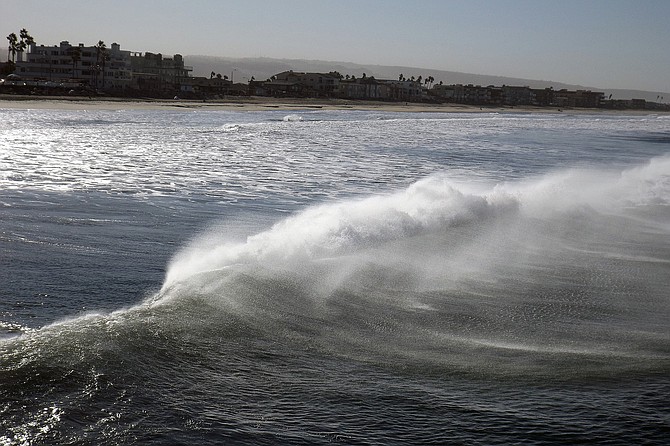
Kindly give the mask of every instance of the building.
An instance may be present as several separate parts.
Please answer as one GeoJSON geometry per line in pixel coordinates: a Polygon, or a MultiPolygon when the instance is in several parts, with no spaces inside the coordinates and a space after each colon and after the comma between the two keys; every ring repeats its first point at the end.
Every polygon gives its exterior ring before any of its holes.
{"type": "Polygon", "coordinates": [[[382,85],[386,87],[386,99],[398,101],[419,101],[423,99],[423,89],[420,82],[409,80],[378,80],[382,85]]]}
{"type": "Polygon", "coordinates": [[[336,76],[331,74],[315,73],[303,73],[301,80],[306,87],[311,96],[316,97],[334,97],[338,95],[339,91],[339,85],[340,79],[336,76]]]}
{"type": "Polygon", "coordinates": [[[373,77],[349,78],[348,76],[344,79],[340,79],[339,86],[339,97],[347,99],[356,99],[377,100],[386,99],[388,95],[388,87],[373,77]]]}
{"type": "Polygon", "coordinates": [[[130,52],[121,50],[119,44],[113,43],[109,49],[102,50],[96,46],[85,46],[81,43],[76,46],[72,45],[67,41],[62,41],[58,46],[30,45],[27,52],[16,64],[15,72],[24,79],[34,81],[45,81],[57,84],[66,84],[72,86],[84,86],[94,89],[125,89],[130,85],[132,77],[129,56],[130,52]]]}
{"type": "Polygon", "coordinates": [[[434,97],[447,102],[478,105],[504,105],[508,106],[523,105],[592,108],[600,107],[603,102],[604,96],[603,92],[594,92],[587,90],[570,91],[566,90],[554,91],[553,88],[533,89],[526,86],[508,86],[496,87],[491,85],[486,87],[456,84],[452,85],[444,85],[440,84],[433,87],[430,93],[434,97]]]}
{"type": "Polygon", "coordinates": [[[139,52],[132,52],[129,57],[132,74],[132,88],[148,93],[152,93],[160,95],[165,93],[169,94],[181,92],[181,84],[186,82],[193,68],[185,65],[183,58],[180,54],[176,54],[171,58],[165,57],[160,53],[155,54],[150,52],[143,53],[139,52]]]}
{"type": "Polygon", "coordinates": [[[554,91],[552,87],[542,89],[532,89],[535,100],[534,105],[543,106],[550,106],[554,104],[554,91]]]}
{"type": "Polygon", "coordinates": [[[340,77],[333,73],[317,73],[295,72],[291,70],[275,74],[272,80],[270,89],[275,92],[279,91],[288,95],[292,92],[313,97],[336,97],[339,93],[340,77]],[[273,88],[281,86],[284,88],[273,88]]]}
{"type": "Polygon", "coordinates": [[[430,94],[435,97],[448,102],[453,102],[455,97],[455,85],[451,85],[437,84],[431,89],[430,94]]]}
{"type": "Polygon", "coordinates": [[[182,78],[180,85],[180,89],[181,93],[191,93],[198,98],[207,98],[221,96],[228,94],[233,83],[225,77],[220,77],[220,75],[213,77],[192,77],[182,78]]]}
{"type": "Polygon", "coordinates": [[[510,86],[504,85],[501,87],[502,97],[502,104],[513,106],[516,105],[535,105],[535,95],[533,90],[527,86],[510,86]]]}
{"type": "Polygon", "coordinates": [[[601,102],[604,98],[604,92],[593,92],[589,90],[583,90],[571,91],[564,89],[553,92],[553,104],[560,107],[598,108],[601,102]]]}
{"type": "Polygon", "coordinates": [[[492,93],[492,87],[483,87],[479,85],[467,84],[469,85],[456,84],[454,85],[439,85],[433,88],[440,93],[437,94],[452,102],[458,103],[482,105],[491,103],[492,93]]]}
{"type": "Polygon", "coordinates": [[[192,68],[185,65],[182,55],[177,54],[170,58],[148,52],[143,54],[120,49],[119,43],[113,43],[110,48],[96,46],[72,45],[66,40],[55,46],[31,45],[25,54],[21,54],[16,64],[15,73],[25,80],[32,82],[41,82],[71,88],[79,87],[94,90],[117,91],[138,90],[150,94],[170,94],[180,91],[182,85],[189,76],[192,68]]]}

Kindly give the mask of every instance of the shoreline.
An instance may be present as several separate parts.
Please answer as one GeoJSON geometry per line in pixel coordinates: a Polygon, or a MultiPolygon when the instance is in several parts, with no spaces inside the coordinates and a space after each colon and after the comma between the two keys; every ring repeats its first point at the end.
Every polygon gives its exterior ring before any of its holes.
{"type": "Polygon", "coordinates": [[[530,106],[482,106],[463,104],[443,104],[363,101],[336,99],[293,98],[237,97],[206,101],[175,99],[123,98],[101,97],[34,96],[0,95],[0,109],[18,109],[27,110],[31,109],[78,110],[177,110],[181,109],[204,110],[257,111],[279,110],[286,111],[313,110],[349,110],[395,112],[462,113],[538,113],[643,115],[656,114],[667,114],[670,112],[657,110],[623,110],[584,108],[565,108],[530,106]]]}

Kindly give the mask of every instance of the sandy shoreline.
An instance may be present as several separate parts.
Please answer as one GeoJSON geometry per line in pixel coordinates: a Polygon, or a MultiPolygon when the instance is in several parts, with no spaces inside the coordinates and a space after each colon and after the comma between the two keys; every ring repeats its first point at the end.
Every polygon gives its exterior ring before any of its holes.
{"type": "Polygon", "coordinates": [[[617,110],[574,108],[565,108],[522,106],[513,107],[505,106],[479,106],[460,104],[435,104],[357,101],[334,99],[314,99],[247,97],[207,101],[148,99],[65,97],[44,97],[0,95],[0,109],[21,109],[90,110],[163,110],[176,109],[245,111],[282,110],[286,111],[313,110],[357,110],[395,112],[481,113],[556,113],[581,114],[655,114],[668,112],[646,110],[617,110]]]}

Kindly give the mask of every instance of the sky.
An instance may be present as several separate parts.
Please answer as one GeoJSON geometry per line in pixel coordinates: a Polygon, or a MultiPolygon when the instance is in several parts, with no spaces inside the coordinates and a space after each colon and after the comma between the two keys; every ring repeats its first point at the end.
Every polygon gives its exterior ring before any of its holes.
{"type": "Polygon", "coordinates": [[[0,30],[4,37],[25,27],[39,44],[55,45],[63,40],[92,46],[102,39],[108,46],[115,41],[125,50],[185,55],[205,55],[231,57],[260,57],[338,61],[372,65],[392,65],[552,81],[601,88],[615,88],[670,92],[670,0],[291,0],[249,1],[227,0],[23,0],[7,2],[0,8],[0,30]]]}

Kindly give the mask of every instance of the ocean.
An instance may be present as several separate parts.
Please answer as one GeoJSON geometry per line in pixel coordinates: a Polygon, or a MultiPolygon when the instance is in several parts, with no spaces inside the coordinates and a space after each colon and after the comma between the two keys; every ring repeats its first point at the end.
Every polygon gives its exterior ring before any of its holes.
{"type": "Polygon", "coordinates": [[[235,111],[186,109],[170,110],[0,110],[0,445],[306,445],[330,443],[360,445],[419,444],[510,445],[588,444],[593,445],[669,444],[670,432],[670,115],[534,113],[411,113],[345,110],[235,111]]]}

